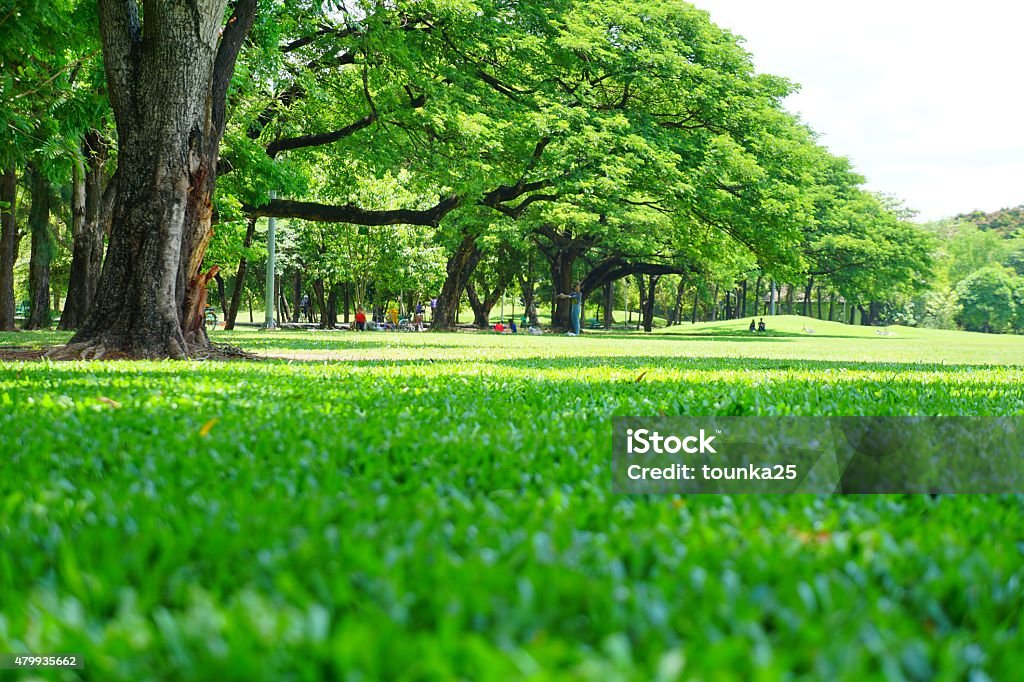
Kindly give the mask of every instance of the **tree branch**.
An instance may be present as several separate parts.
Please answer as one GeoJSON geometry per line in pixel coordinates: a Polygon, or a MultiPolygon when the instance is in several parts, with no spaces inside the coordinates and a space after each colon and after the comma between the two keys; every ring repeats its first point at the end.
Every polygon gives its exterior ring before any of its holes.
{"type": "Polygon", "coordinates": [[[356,132],[371,125],[378,117],[374,114],[370,114],[344,127],[334,131],[317,134],[312,134],[276,140],[266,147],[267,155],[274,159],[280,152],[329,144],[350,136],[356,132]]]}
{"type": "Polygon", "coordinates": [[[211,96],[212,107],[211,122],[211,134],[218,142],[223,134],[226,121],[227,91],[230,84],[241,48],[254,23],[257,10],[257,0],[239,0],[227,22],[222,34],[215,60],[211,96]]]}
{"type": "Polygon", "coordinates": [[[339,206],[310,202],[304,202],[276,199],[263,206],[257,207],[245,206],[244,210],[253,218],[266,217],[291,218],[300,219],[316,222],[332,222],[374,226],[400,224],[432,226],[438,226],[442,218],[462,204],[462,197],[454,195],[444,199],[429,209],[418,210],[406,209],[384,210],[368,210],[349,204],[339,206]]]}

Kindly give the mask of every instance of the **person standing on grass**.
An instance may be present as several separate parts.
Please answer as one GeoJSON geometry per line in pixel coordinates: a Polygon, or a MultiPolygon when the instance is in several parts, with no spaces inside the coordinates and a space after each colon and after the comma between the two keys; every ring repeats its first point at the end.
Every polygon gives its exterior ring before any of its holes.
{"type": "Polygon", "coordinates": [[[569,299],[572,301],[571,312],[571,319],[573,330],[567,333],[573,336],[580,336],[580,320],[582,308],[582,298],[581,283],[576,283],[573,293],[569,294],[560,293],[557,298],[564,299],[569,299]]]}
{"type": "Polygon", "coordinates": [[[355,319],[357,331],[366,331],[366,315],[365,311],[362,307],[358,307],[356,311],[355,319]]]}
{"type": "Polygon", "coordinates": [[[398,308],[392,304],[388,311],[388,315],[393,331],[398,331],[399,313],[398,308]]]}
{"type": "Polygon", "coordinates": [[[424,306],[422,302],[418,302],[415,307],[415,323],[417,331],[422,331],[424,322],[424,306]]]}

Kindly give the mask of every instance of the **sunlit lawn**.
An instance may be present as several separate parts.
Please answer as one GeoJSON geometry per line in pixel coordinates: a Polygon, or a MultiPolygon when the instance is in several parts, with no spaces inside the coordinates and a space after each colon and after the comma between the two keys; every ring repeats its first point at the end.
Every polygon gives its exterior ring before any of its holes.
{"type": "MultiPolygon", "coordinates": [[[[214,338],[270,357],[261,361],[130,363],[0,363],[0,651],[82,652],[88,679],[727,679],[919,679],[1012,678],[1023,667],[1024,501],[1021,497],[622,497],[610,493],[610,416],[634,414],[1024,414],[1024,338],[896,328],[886,337],[872,329],[810,321],[771,317],[769,334],[749,334],[745,321],[681,327],[648,337],[639,331],[578,337],[478,334],[214,331],[214,338]]],[[[67,334],[0,334],[0,345],[61,343],[67,334]]]]}

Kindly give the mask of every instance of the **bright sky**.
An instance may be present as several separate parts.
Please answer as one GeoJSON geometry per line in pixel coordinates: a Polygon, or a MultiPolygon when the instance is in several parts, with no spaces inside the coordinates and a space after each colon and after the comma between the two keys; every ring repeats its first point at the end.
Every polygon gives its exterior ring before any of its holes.
{"type": "Polygon", "coordinates": [[[834,153],[850,157],[859,173],[867,176],[869,189],[895,194],[921,213],[917,220],[929,220],[978,209],[991,211],[1024,203],[1024,3],[1013,0],[974,0],[964,3],[941,0],[861,0],[852,3],[835,0],[689,0],[709,12],[714,22],[745,38],[758,70],[784,76],[801,84],[803,90],[786,101],[789,109],[801,115],[834,153]]]}

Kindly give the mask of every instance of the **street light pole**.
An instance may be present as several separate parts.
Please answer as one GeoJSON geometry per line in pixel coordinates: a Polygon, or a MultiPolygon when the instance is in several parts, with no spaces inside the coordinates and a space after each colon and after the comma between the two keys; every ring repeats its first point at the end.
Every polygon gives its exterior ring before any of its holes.
{"type": "MultiPolygon", "coordinates": [[[[264,329],[275,329],[277,325],[275,321],[275,281],[276,259],[276,219],[272,215],[268,220],[267,246],[268,252],[266,275],[266,296],[264,329]]],[[[271,189],[269,196],[271,200],[276,199],[276,192],[271,189]]]]}

